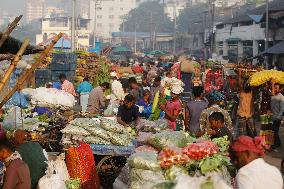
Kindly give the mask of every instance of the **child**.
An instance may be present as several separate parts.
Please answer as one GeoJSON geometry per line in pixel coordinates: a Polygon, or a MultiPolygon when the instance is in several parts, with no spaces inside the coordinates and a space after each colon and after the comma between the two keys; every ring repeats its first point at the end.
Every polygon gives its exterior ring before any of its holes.
{"type": "Polygon", "coordinates": [[[137,125],[139,122],[139,108],[135,105],[134,101],[135,101],[133,96],[130,94],[129,94],[125,97],[124,104],[120,106],[119,105],[117,116],[117,122],[122,125],[126,127],[127,127],[132,124],[133,124],[137,125]]]}
{"type": "Polygon", "coordinates": [[[228,140],[229,140],[231,144],[233,141],[233,137],[231,133],[227,127],[225,127],[224,122],[224,115],[220,112],[214,112],[209,116],[209,120],[211,128],[208,131],[207,129],[207,134],[211,135],[211,138],[217,138],[225,136],[228,136],[228,140]]]}

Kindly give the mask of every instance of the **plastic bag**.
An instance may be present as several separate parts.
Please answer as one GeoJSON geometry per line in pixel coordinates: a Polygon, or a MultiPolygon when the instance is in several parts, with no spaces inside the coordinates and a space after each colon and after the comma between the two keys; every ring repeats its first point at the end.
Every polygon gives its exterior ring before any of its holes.
{"type": "Polygon", "coordinates": [[[85,136],[89,136],[90,134],[89,132],[84,129],[83,128],[70,125],[68,125],[68,126],[61,130],[61,131],[63,134],[76,135],[85,136]]]}
{"type": "Polygon", "coordinates": [[[38,189],[66,189],[65,182],[62,180],[60,175],[58,174],[53,174],[49,175],[46,175],[41,178],[38,183],[38,189]]]}
{"type": "Polygon", "coordinates": [[[109,140],[110,140],[112,144],[117,145],[127,146],[131,145],[132,139],[128,132],[120,133],[111,132],[107,132],[109,140]]]}
{"type": "Polygon", "coordinates": [[[20,108],[16,106],[13,107],[9,109],[7,114],[4,118],[3,123],[3,127],[4,129],[9,131],[17,129],[17,128],[22,126],[22,120],[24,119],[21,115],[21,108],[20,108]]]}
{"type": "Polygon", "coordinates": [[[34,105],[42,106],[45,107],[45,106],[50,107],[57,107],[59,106],[63,108],[68,109],[73,108],[73,105],[74,107],[76,101],[74,96],[62,90],[60,90],[53,88],[49,88],[41,87],[35,89],[31,97],[31,103],[34,105]]]}
{"type": "Polygon", "coordinates": [[[66,164],[71,178],[80,178],[82,186],[83,189],[98,189],[99,187],[99,179],[96,171],[96,167],[92,150],[88,144],[83,143],[75,147],[71,147],[67,150],[66,157],[66,164]]]}
{"type": "Polygon", "coordinates": [[[171,181],[167,181],[165,182],[164,182],[157,184],[156,185],[151,188],[153,189],[173,189],[176,183],[171,181]]]}
{"type": "Polygon", "coordinates": [[[101,138],[97,136],[88,136],[83,139],[86,143],[91,144],[100,144],[109,145],[113,144],[111,142],[101,138]]]}
{"type": "Polygon", "coordinates": [[[139,169],[151,170],[156,171],[161,169],[159,164],[157,160],[157,153],[149,152],[140,152],[133,154],[129,157],[127,161],[130,167],[136,168],[139,169]]]}
{"type": "Polygon", "coordinates": [[[153,171],[149,170],[137,169],[133,168],[135,169],[131,169],[130,175],[131,181],[129,189],[150,189],[157,184],[165,181],[162,171],[153,171]]]}
{"type": "Polygon", "coordinates": [[[183,167],[174,165],[172,166],[168,169],[165,172],[165,178],[168,180],[174,180],[178,177],[182,175],[188,175],[188,172],[185,167],[183,167]]]}
{"type": "Polygon", "coordinates": [[[113,189],[128,189],[128,185],[123,182],[119,179],[118,178],[114,180],[116,181],[113,183],[113,189]]]}
{"type": "Polygon", "coordinates": [[[110,141],[109,138],[108,132],[105,130],[99,127],[89,127],[85,129],[91,134],[91,135],[96,136],[103,139],[107,141],[110,141]]]}
{"type": "Polygon", "coordinates": [[[17,92],[16,91],[13,95],[8,101],[5,105],[5,109],[9,108],[13,106],[17,106],[22,108],[26,108],[30,105],[29,104],[25,97],[22,93],[17,92]]]}
{"type": "Polygon", "coordinates": [[[146,145],[142,145],[144,146],[140,146],[135,149],[135,151],[136,153],[141,152],[151,152],[158,153],[158,151],[154,148],[152,146],[146,145]]]}
{"type": "Polygon", "coordinates": [[[112,132],[120,133],[124,133],[125,132],[125,128],[121,125],[119,123],[118,124],[116,120],[106,119],[108,118],[102,118],[101,121],[101,127],[106,130],[112,132]]]}
{"type": "Polygon", "coordinates": [[[189,143],[190,143],[194,142],[194,138],[189,136],[189,134],[182,131],[163,131],[159,133],[157,133],[155,134],[150,137],[149,138],[147,142],[151,145],[160,150],[167,146],[180,147],[184,147],[189,143]]]}
{"type": "Polygon", "coordinates": [[[120,173],[118,177],[116,178],[118,179],[123,182],[123,183],[128,184],[130,180],[129,181],[130,177],[130,168],[128,164],[126,163],[124,167],[122,168],[120,173]]]}

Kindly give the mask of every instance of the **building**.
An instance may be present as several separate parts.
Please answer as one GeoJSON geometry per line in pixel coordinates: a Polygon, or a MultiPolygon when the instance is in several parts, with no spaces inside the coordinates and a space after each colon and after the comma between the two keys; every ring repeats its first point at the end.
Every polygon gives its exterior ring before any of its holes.
{"type": "Polygon", "coordinates": [[[187,7],[187,3],[185,2],[176,2],[172,1],[165,4],[164,9],[165,14],[173,21],[176,15],[176,19],[179,15],[183,10],[183,9],[187,7]]]}
{"type": "MultiPolygon", "coordinates": [[[[42,44],[49,40],[49,39],[53,37],[60,32],[64,34],[65,39],[66,39],[70,41],[71,37],[71,25],[72,21],[71,17],[48,17],[43,19],[42,20],[42,32],[36,36],[36,43],[38,44],[42,44]]],[[[90,45],[90,36],[91,32],[90,27],[90,20],[88,19],[78,18],[77,25],[77,27],[75,36],[75,45],[76,49],[83,49],[85,50],[89,49],[90,45]]]]}
{"type": "Polygon", "coordinates": [[[64,14],[64,9],[59,7],[53,6],[47,6],[45,9],[44,13],[45,17],[47,15],[57,15],[64,14]]]}
{"type": "MultiPolygon", "coordinates": [[[[247,57],[250,58],[257,56],[260,53],[265,50],[265,16],[266,12],[265,5],[263,5],[241,14],[234,18],[228,19],[223,22],[216,24],[215,37],[215,45],[214,47],[216,54],[224,57],[228,57],[229,60],[236,61],[240,60],[247,57]]],[[[275,0],[269,3],[269,31],[268,36],[269,46],[271,46],[275,43],[284,40],[284,25],[282,20],[284,19],[284,0],[275,0]]]]}
{"type": "Polygon", "coordinates": [[[27,23],[31,23],[34,20],[38,19],[42,19],[44,16],[44,0],[26,0],[26,21],[27,23]]]}
{"type": "Polygon", "coordinates": [[[94,20],[94,22],[90,25],[93,30],[94,35],[95,35],[97,40],[104,41],[111,41],[112,36],[112,32],[118,32],[121,24],[124,20],[126,16],[130,11],[136,7],[136,0],[107,0],[103,1],[90,1],[91,5],[90,6],[92,11],[90,13],[90,19],[94,20]]]}

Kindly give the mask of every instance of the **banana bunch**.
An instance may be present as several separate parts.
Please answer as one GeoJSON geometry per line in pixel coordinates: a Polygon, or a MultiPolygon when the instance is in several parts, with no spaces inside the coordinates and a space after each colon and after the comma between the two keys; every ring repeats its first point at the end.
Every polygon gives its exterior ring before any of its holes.
{"type": "Polygon", "coordinates": [[[110,67],[108,63],[107,64],[107,59],[103,57],[100,57],[98,60],[98,62],[100,69],[93,84],[94,87],[95,85],[95,87],[100,85],[101,84],[105,82],[110,82],[110,67]]]}
{"type": "Polygon", "coordinates": [[[264,71],[257,72],[253,74],[250,78],[250,85],[253,86],[259,86],[273,79],[274,79],[276,83],[283,84],[284,84],[284,72],[275,70],[262,70],[264,71]]]}

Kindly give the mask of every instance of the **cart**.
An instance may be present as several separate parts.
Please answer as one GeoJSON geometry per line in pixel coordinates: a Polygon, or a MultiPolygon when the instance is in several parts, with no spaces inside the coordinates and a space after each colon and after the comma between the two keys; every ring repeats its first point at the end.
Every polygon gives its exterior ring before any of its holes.
{"type": "Polygon", "coordinates": [[[102,188],[112,188],[112,186],[115,180],[119,174],[121,170],[126,163],[127,158],[132,154],[135,152],[135,142],[136,144],[135,140],[132,145],[128,146],[103,145],[95,144],[91,144],[90,146],[93,152],[95,159],[97,163],[97,172],[100,178],[100,180],[102,188]]]}

